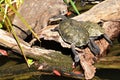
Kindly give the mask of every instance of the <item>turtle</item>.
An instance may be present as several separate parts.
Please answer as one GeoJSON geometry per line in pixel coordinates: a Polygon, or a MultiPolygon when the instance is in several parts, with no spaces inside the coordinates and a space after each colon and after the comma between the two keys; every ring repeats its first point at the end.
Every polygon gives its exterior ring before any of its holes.
{"type": "MultiPolygon", "coordinates": [[[[94,43],[94,41],[100,39],[100,38],[104,38],[110,45],[112,45],[112,41],[110,39],[107,35],[108,34],[105,34],[104,28],[102,28],[99,24],[89,21],[80,21],[81,27],[83,27],[88,31],[89,35],[89,39],[94,43]]],[[[100,49],[99,48],[99,50],[100,50],[100,49]]]]}
{"type": "Polygon", "coordinates": [[[58,31],[59,34],[63,40],[65,42],[71,45],[71,47],[74,57],[73,59],[75,64],[74,63],[75,68],[77,66],[79,61],[80,61],[78,53],[75,49],[77,47],[83,49],[87,46],[88,46],[92,53],[93,51],[94,54],[99,53],[99,51],[96,46],[95,43],[91,42],[91,40],[89,38],[89,34],[87,30],[83,27],[81,25],[79,22],[73,19],[64,19],[66,20],[62,20],[59,24],[60,25],[56,27],[51,31],[58,31]],[[82,27],[79,27],[80,26],[82,27]]]}

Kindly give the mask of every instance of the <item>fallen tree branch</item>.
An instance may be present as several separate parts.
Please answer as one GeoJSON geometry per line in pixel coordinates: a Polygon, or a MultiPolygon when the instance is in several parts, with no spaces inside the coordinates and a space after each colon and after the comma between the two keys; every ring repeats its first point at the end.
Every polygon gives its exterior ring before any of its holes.
{"type": "MultiPolygon", "coordinates": [[[[21,52],[18,46],[16,41],[11,34],[1,29],[0,30],[0,45],[6,48],[14,51],[21,54],[21,52]]],[[[53,52],[55,52],[51,50],[47,50],[38,48],[31,48],[31,46],[26,42],[19,38],[20,44],[21,45],[26,56],[36,59],[39,59],[42,54],[43,57],[44,54],[48,54],[53,52]]]]}

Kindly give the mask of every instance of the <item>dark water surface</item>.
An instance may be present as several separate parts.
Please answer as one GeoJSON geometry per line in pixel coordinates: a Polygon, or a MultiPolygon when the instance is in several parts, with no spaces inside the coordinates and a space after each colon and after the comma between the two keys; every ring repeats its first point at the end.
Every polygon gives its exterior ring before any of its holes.
{"type": "MultiPolygon", "coordinates": [[[[0,57],[0,80],[79,80],[81,79],[77,79],[65,77],[60,77],[53,75],[44,74],[44,75],[39,74],[39,72],[34,70],[35,69],[28,69],[25,63],[23,58],[17,56],[11,57],[13,56],[6,57],[2,57],[4,56],[0,57]]],[[[93,80],[120,80],[120,70],[118,69],[97,69],[96,74],[94,75],[98,76],[92,79],[93,80]]]]}
{"type": "Polygon", "coordinates": [[[102,80],[120,80],[120,70],[118,69],[98,69],[96,72],[96,76],[97,76],[102,80]]]}

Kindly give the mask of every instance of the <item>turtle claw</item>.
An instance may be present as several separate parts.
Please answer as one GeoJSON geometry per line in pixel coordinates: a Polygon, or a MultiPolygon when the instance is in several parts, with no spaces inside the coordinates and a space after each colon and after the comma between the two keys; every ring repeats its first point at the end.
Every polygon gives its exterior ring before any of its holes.
{"type": "Polygon", "coordinates": [[[106,41],[111,45],[114,44],[112,42],[106,34],[103,35],[103,36],[106,41]]]}
{"type": "Polygon", "coordinates": [[[90,39],[90,43],[89,41],[88,46],[91,51],[94,55],[96,55],[100,54],[100,49],[95,43],[93,39],[90,39]]]}

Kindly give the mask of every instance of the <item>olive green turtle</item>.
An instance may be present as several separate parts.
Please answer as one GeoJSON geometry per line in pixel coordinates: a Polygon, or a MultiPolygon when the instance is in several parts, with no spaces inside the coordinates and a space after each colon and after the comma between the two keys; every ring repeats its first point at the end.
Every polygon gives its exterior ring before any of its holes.
{"type": "Polygon", "coordinates": [[[83,48],[87,46],[88,46],[92,53],[93,52],[95,54],[99,53],[99,51],[96,46],[95,43],[92,42],[89,38],[89,34],[87,30],[83,27],[81,26],[80,22],[77,21],[72,19],[66,19],[62,21],[59,23],[59,27],[58,25],[54,30],[51,31],[58,31],[59,35],[62,37],[63,41],[71,45],[71,48],[74,56],[73,61],[74,59],[75,65],[73,66],[77,66],[77,63],[80,61],[78,53],[75,49],[75,47],[78,47],[82,49],[83,48]]]}

